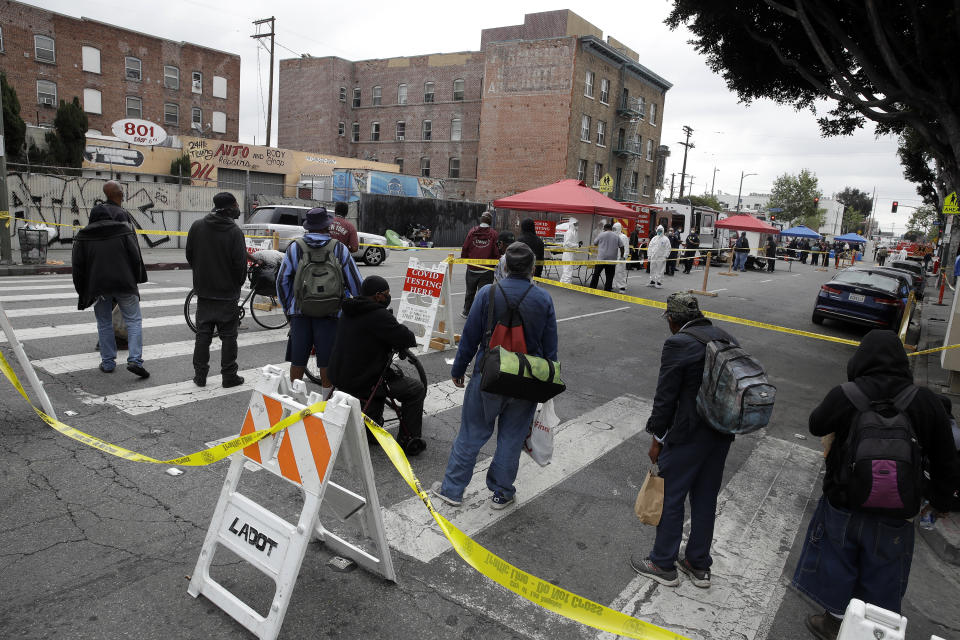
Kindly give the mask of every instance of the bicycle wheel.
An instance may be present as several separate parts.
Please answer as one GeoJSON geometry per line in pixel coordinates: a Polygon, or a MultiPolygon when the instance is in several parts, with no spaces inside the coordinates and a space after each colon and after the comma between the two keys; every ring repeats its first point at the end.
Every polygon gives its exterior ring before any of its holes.
{"type": "Polygon", "coordinates": [[[314,383],[318,385],[322,385],[322,379],[319,368],[316,363],[316,357],[315,350],[311,348],[311,353],[308,359],[305,371],[306,376],[314,383]]]}
{"type": "Polygon", "coordinates": [[[284,312],[283,306],[276,296],[265,296],[254,293],[250,299],[250,308],[251,314],[255,322],[267,329],[277,329],[287,325],[288,319],[284,312]]]}
{"type": "Polygon", "coordinates": [[[184,305],[184,317],[189,328],[195,333],[197,332],[196,320],[197,304],[196,290],[192,289],[187,294],[184,305]]]}

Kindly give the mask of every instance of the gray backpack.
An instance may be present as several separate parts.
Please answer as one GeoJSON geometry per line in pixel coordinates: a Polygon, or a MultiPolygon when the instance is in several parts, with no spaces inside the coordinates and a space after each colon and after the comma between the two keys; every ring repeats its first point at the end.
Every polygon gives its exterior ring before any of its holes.
{"type": "Polygon", "coordinates": [[[714,429],[723,433],[735,435],[749,433],[764,427],[769,423],[775,399],[776,389],[768,380],[763,366],[731,339],[712,336],[701,327],[690,327],[681,330],[705,345],[705,358],[702,382],[697,397],[697,411],[714,429]]]}
{"type": "Polygon", "coordinates": [[[339,241],[331,239],[322,247],[313,248],[299,237],[295,242],[300,249],[301,254],[294,280],[294,295],[302,315],[310,317],[323,317],[335,315],[339,312],[344,296],[344,278],[342,266],[334,251],[339,241]]]}

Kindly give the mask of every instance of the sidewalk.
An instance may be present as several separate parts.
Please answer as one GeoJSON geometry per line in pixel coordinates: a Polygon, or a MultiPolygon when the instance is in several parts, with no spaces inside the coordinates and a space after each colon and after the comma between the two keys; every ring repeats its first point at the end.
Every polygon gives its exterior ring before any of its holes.
{"type": "MultiPolygon", "coordinates": [[[[943,306],[936,306],[938,290],[932,286],[936,281],[931,277],[928,281],[927,295],[921,309],[919,321],[921,329],[918,350],[942,346],[955,294],[948,289],[944,293],[943,306]]],[[[960,513],[952,513],[939,518],[932,530],[919,529],[920,533],[942,560],[960,566],[960,513]]],[[[912,358],[916,383],[949,397],[953,405],[954,417],[960,412],[960,395],[950,394],[948,381],[949,373],[940,366],[940,353],[912,358]]]]}
{"type": "MultiPolygon", "coordinates": [[[[0,265],[0,277],[51,274],[68,274],[72,272],[71,261],[72,250],[68,248],[50,248],[47,253],[47,264],[20,264],[21,258],[19,250],[13,250],[13,265],[0,265]]],[[[147,271],[160,270],[189,269],[183,248],[142,248],[141,251],[147,271]]]]}

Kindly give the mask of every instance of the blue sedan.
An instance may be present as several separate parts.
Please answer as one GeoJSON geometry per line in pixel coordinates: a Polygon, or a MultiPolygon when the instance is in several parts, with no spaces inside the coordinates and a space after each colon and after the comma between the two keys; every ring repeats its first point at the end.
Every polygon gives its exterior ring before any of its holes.
{"type": "Polygon", "coordinates": [[[831,281],[823,285],[817,297],[811,320],[816,324],[822,324],[826,318],[877,328],[886,328],[896,331],[900,326],[909,293],[909,288],[904,280],[894,275],[850,268],[837,273],[831,281]]]}

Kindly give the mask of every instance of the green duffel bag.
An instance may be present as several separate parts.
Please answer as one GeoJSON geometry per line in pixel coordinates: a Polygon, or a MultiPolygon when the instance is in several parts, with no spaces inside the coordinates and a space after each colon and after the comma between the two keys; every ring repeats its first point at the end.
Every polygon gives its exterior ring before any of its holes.
{"type": "Polygon", "coordinates": [[[560,378],[560,363],[533,355],[511,352],[500,345],[489,350],[485,353],[481,367],[482,382],[480,387],[483,391],[535,402],[545,402],[564,391],[566,386],[560,378]]]}

